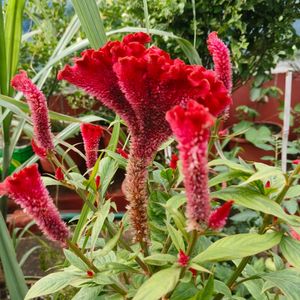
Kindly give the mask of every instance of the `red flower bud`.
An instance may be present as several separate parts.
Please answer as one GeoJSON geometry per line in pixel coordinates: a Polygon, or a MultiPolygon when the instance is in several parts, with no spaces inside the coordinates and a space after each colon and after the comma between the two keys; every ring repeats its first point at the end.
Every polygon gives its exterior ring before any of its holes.
{"type": "Polygon", "coordinates": [[[189,270],[192,274],[193,277],[196,277],[197,275],[197,270],[196,270],[193,268],[189,268],[189,270]]]}
{"type": "Polygon", "coordinates": [[[297,160],[293,160],[292,163],[293,164],[297,165],[298,164],[300,163],[300,159],[295,159],[297,160]]]}
{"type": "Polygon", "coordinates": [[[176,170],[177,166],[178,156],[176,154],[172,154],[169,166],[171,169],[176,170]]]}
{"type": "Polygon", "coordinates": [[[118,149],[117,147],[117,153],[121,155],[123,158],[128,159],[128,153],[123,150],[123,149],[119,147],[118,149]]]}
{"type": "Polygon", "coordinates": [[[62,167],[58,167],[55,172],[55,178],[59,181],[65,180],[64,179],[64,175],[61,168],[62,167]]]}
{"type": "Polygon", "coordinates": [[[187,266],[189,261],[190,257],[185,254],[182,250],[180,250],[178,256],[178,264],[179,262],[180,266],[185,267],[187,266]]]}
{"type": "Polygon", "coordinates": [[[271,184],[269,180],[265,183],[265,188],[267,189],[271,188],[271,184]]]}
{"type": "Polygon", "coordinates": [[[86,273],[88,277],[94,277],[94,272],[92,270],[88,270],[86,273]]]}
{"type": "Polygon", "coordinates": [[[100,186],[101,182],[101,179],[99,175],[98,174],[95,178],[95,183],[97,191],[98,190],[100,186]]]}
{"type": "Polygon", "coordinates": [[[209,222],[208,226],[212,229],[217,230],[223,228],[226,223],[228,217],[232,206],[234,202],[235,201],[229,201],[225,203],[212,212],[209,218],[209,222]]]}

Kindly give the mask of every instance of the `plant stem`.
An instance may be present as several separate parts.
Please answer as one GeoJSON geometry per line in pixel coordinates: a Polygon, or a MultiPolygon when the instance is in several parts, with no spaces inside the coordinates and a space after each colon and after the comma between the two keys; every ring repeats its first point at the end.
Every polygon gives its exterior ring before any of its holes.
{"type": "Polygon", "coordinates": [[[209,142],[208,147],[207,153],[209,154],[214,143],[218,136],[217,136],[219,129],[221,121],[221,118],[218,118],[215,123],[213,128],[209,142]]]}
{"type": "Polygon", "coordinates": [[[81,251],[71,240],[67,240],[67,244],[72,251],[93,271],[96,273],[100,271],[96,268],[96,267],[81,251]]]}
{"type": "MultiPolygon", "coordinates": [[[[295,180],[294,176],[298,174],[300,171],[300,164],[297,165],[297,166],[288,178],[286,184],[278,195],[275,200],[276,203],[280,204],[284,198],[289,189],[295,180]]],[[[246,266],[249,262],[251,258],[252,257],[246,257],[244,258],[243,258],[238,266],[232,275],[226,283],[229,288],[232,289],[235,281],[240,275],[246,266]]],[[[263,234],[267,227],[268,227],[272,220],[272,216],[270,215],[265,215],[264,218],[263,224],[259,230],[258,232],[259,234],[263,234]]],[[[220,300],[222,299],[224,295],[219,293],[215,296],[214,300],[220,300]]]]}
{"type": "Polygon", "coordinates": [[[172,240],[171,239],[169,235],[168,235],[167,239],[164,245],[161,253],[166,254],[168,251],[171,245],[172,240]]]}

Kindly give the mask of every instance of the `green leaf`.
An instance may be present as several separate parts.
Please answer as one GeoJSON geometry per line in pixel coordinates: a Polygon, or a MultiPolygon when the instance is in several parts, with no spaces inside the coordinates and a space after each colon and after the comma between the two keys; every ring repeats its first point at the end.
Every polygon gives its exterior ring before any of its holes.
{"type": "Polygon", "coordinates": [[[261,180],[266,179],[272,177],[280,177],[280,178],[284,185],[285,179],[285,178],[281,170],[282,169],[276,168],[278,167],[273,167],[265,165],[264,164],[264,168],[260,170],[259,170],[251,176],[245,181],[240,184],[241,185],[246,185],[252,182],[257,180],[261,180]]]}
{"type": "Polygon", "coordinates": [[[180,250],[184,251],[185,249],[185,247],[183,239],[181,234],[180,231],[176,230],[172,225],[167,223],[167,228],[172,241],[174,245],[178,251],[179,252],[180,250]]]}
{"type": "Polygon", "coordinates": [[[7,67],[6,49],[5,40],[4,21],[3,14],[2,1],[0,1],[0,60],[1,64],[0,73],[0,93],[5,94],[7,94],[8,86],[8,79],[7,74],[8,76],[7,67]]]}
{"type": "Polygon", "coordinates": [[[241,171],[233,170],[234,171],[224,172],[214,177],[209,180],[209,187],[212,187],[218,184],[229,181],[235,179],[242,178],[240,177],[247,176],[248,178],[249,174],[247,173],[245,173],[241,171]]]}
{"type": "Polygon", "coordinates": [[[172,267],[173,268],[168,268],[160,271],[156,273],[145,282],[141,286],[132,300],[158,300],[169,292],[173,290],[177,284],[180,276],[181,269],[172,267]]]}
{"type": "Polygon", "coordinates": [[[95,213],[96,217],[96,220],[92,228],[91,241],[91,249],[93,250],[95,246],[96,242],[101,231],[106,218],[107,218],[108,215],[110,210],[110,201],[107,201],[100,210],[95,213]]]}
{"type": "Polygon", "coordinates": [[[300,227],[300,219],[298,216],[294,216],[286,214],[281,207],[281,206],[274,201],[271,200],[267,197],[252,189],[245,187],[239,187],[233,186],[228,188],[218,191],[211,193],[211,197],[228,201],[229,200],[234,200],[236,204],[238,204],[251,209],[275,216],[283,220],[287,223],[293,226],[300,227]]]}
{"type": "Polygon", "coordinates": [[[57,272],[48,275],[44,277],[38,281],[31,287],[26,296],[24,300],[27,300],[54,293],[64,288],[69,285],[72,280],[74,279],[74,275],[72,273],[64,272],[57,272]]]}
{"type": "Polygon", "coordinates": [[[8,79],[10,80],[15,73],[18,65],[19,57],[20,46],[22,35],[22,24],[23,12],[25,4],[25,0],[9,0],[7,8],[5,22],[5,41],[6,51],[7,65],[8,79]]]}
{"type": "Polygon", "coordinates": [[[213,296],[214,288],[214,279],[213,275],[210,275],[209,278],[204,287],[194,298],[193,300],[211,300],[213,296]]]}
{"type": "Polygon", "coordinates": [[[290,264],[296,267],[300,268],[300,241],[294,239],[290,237],[284,236],[281,241],[279,245],[281,251],[283,255],[287,260],[290,264]]]}
{"type": "Polygon", "coordinates": [[[97,286],[95,287],[82,287],[79,291],[72,299],[73,300],[93,300],[97,299],[97,297],[102,290],[104,288],[101,286],[97,286]]]}
{"type": "Polygon", "coordinates": [[[263,290],[264,291],[265,291],[271,288],[275,287],[279,289],[286,295],[288,300],[299,300],[300,290],[300,271],[295,269],[286,269],[280,271],[268,273],[267,274],[259,275],[262,278],[267,281],[264,285],[263,290]]]}
{"type": "Polygon", "coordinates": [[[67,249],[63,249],[64,254],[67,260],[68,260],[70,264],[83,271],[87,271],[89,268],[78,256],[69,250],[67,249]]]}
{"type": "Polygon", "coordinates": [[[221,281],[217,280],[215,280],[214,283],[214,287],[216,292],[218,293],[222,293],[222,294],[230,299],[231,297],[231,291],[225,283],[221,281]]]}
{"type": "Polygon", "coordinates": [[[174,256],[169,254],[155,254],[148,256],[144,258],[144,260],[147,264],[160,266],[165,265],[169,263],[173,263],[178,259],[174,256]]]}
{"type": "Polygon", "coordinates": [[[106,43],[106,36],[102,20],[95,0],[72,0],[73,5],[76,12],[80,20],[83,29],[86,35],[90,42],[91,46],[95,49],[97,49],[102,46],[106,43]]]}
{"type": "Polygon", "coordinates": [[[11,299],[18,300],[23,300],[27,291],[27,288],[22,271],[17,261],[16,254],[5,222],[1,213],[0,214],[0,255],[2,266],[4,271],[6,284],[10,295],[11,299]]]}
{"type": "Polygon", "coordinates": [[[219,240],[214,243],[201,253],[191,260],[193,262],[198,263],[218,261],[223,261],[236,259],[254,255],[269,249],[278,244],[281,240],[282,234],[274,232],[275,233],[267,233],[262,235],[254,233],[244,234],[239,234],[231,236],[226,237],[219,240]]]}
{"type": "Polygon", "coordinates": [[[114,125],[111,137],[109,143],[108,147],[107,145],[107,150],[114,151],[116,150],[118,142],[119,142],[120,126],[120,117],[118,116],[116,116],[114,121],[114,125]]]}
{"type": "Polygon", "coordinates": [[[300,185],[296,185],[291,187],[290,187],[286,195],[286,198],[294,198],[300,196],[300,185]]]}
{"type": "Polygon", "coordinates": [[[230,161],[226,159],[216,159],[214,160],[209,162],[208,165],[209,167],[222,165],[226,166],[231,169],[234,170],[241,171],[248,174],[252,174],[254,173],[252,169],[246,167],[237,163],[230,161]]]}
{"type": "Polygon", "coordinates": [[[101,161],[99,167],[98,175],[100,176],[101,180],[101,194],[103,198],[105,194],[111,181],[113,178],[118,168],[118,165],[112,158],[108,157],[104,157],[101,161]]]}

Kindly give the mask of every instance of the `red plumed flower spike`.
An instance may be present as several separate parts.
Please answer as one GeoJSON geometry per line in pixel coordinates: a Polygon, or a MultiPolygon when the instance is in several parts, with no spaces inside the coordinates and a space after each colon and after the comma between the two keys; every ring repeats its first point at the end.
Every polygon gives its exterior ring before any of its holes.
{"type": "Polygon", "coordinates": [[[59,181],[63,181],[64,179],[64,175],[62,171],[61,167],[58,167],[55,172],[55,178],[59,181]]]}
{"type": "Polygon", "coordinates": [[[84,147],[86,155],[86,162],[88,169],[92,168],[95,164],[97,160],[98,156],[98,148],[100,139],[103,133],[103,131],[102,127],[88,123],[82,123],[80,127],[83,140],[84,144],[84,147]]]}
{"type": "Polygon", "coordinates": [[[235,201],[228,201],[211,213],[208,224],[209,228],[216,230],[222,229],[225,225],[229,215],[232,206],[234,202],[235,201]]]}
{"type": "Polygon", "coordinates": [[[184,251],[180,250],[178,256],[178,262],[180,266],[185,267],[188,265],[190,257],[185,254],[184,251]]]}
{"type": "Polygon", "coordinates": [[[46,158],[47,154],[47,153],[46,149],[43,148],[38,146],[33,138],[31,141],[31,145],[34,152],[34,153],[42,159],[46,158]]]}
{"type": "Polygon", "coordinates": [[[6,178],[4,182],[0,183],[0,196],[7,195],[15,201],[19,205],[33,218],[43,233],[52,240],[59,242],[64,246],[66,240],[69,236],[69,231],[66,225],[60,217],[59,213],[52,200],[47,190],[43,184],[42,179],[39,173],[37,164],[33,164],[33,165],[26,167],[18,173],[14,173],[13,175],[6,178]]]}
{"type": "MultiPolygon", "coordinates": [[[[19,71],[21,72],[13,77],[11,84],[14,89],[23,93],[26,98],[28,104],[30,109],[33,123],[35,142],[38,147],[47,151],[54,150],[54,146],[51,133],[48,112],[47,103],[46,99],[44,95],[32,82],[27,76],[27,73],[24,71],[19,71]]],[[[41,157],[42,152],[38,151],[38,155],[41,157]]]]}
{"type": "Polygon", "coordinates": [[[177,105],[165,115],[179,144],[178,147],[182,163],[187,199],[187,207],[188,229],[201,231],[206,228],[210,212],[210,205],[208,185],[207,149],[209,134],[209,128],[214,124],[214,119],[204,106],[194,101],[188,101],[186,108],[177,105]]]}
{"type": "Polygon", "coordinates": [[[209,52],[212,56],[215,68],[215,70],[220,80],[223,82],[229,93],[231,93],[232,87],[232,68],[230,58],[230,53],[227,47],[224,43],[223,41],[218,38],[217,32],[211,32],[208,37],[207,43],[209,52]]]}
{"type": "Polygon", "coordinates": [[[177,166],[177,163],[179,159],[177,155],[176,154],[172,154],[169,166],[170,166],[171,169],[176,170],[177,166]]]}

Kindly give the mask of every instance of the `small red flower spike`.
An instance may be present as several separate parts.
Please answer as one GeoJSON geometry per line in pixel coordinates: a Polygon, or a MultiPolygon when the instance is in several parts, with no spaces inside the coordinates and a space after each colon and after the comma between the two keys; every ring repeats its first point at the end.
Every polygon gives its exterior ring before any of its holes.
{"type": "Polygon", "coordinates": [[[171,169],[176,170],[177,166],[177,163],[179,159],[177,155],[176,154],[172,154],[169,166],[171,169]]]}
{"type": "Polygon", "coordinates": [[[59,181],[63,181],[64,179],[64,175],[62,171],[61,167],[58,167],[55,172],[55,178],[59,181]]]}
{"type": "Polygon", "coordinates": [[[300,241],[300,234],[295,231],[296,230],[291,229],[290,231],[290,235],[296,240],[300,241]]]}
{"type": "Polygon", "coordinates": [[[230,212],[232,206],[234,202],[235,201],[230,201],[226,202],[221,206],[212,212],[209,218],[208,227],[214,230],[218,230],[223,228],[225,225],[230,212]]]}
{"type": "Polygon", "coordinates": [[[47,155],[47,153],[46,149],[43,148],[38,146],[36,143],[34,139],[31,140],[31,145],[33,150],[36,155],[42,159],[45,159],[47,155]]]}
{"type": "Polygon", "coordinates": [[[93,278],[95,274],[94,273],[92,270],[88,270],[86,273],[88,277],[92,278],[92,276],[93,278]]]}
{"type": "Polygon", "coordinates": [[[88,123],[82,123],[80,127],[83,140],[84,143],[84,147],[86,155],[86,160],[87,168],[93,168],[97,160],[98,156],[98,148],[100,139],[103,133],[103,131],[102,127],[88,123]]]}
{"type": "Polygon", "coordinates": [[[270,189],[271,187],[271,182],[268,180],[265,184],[265,189],[270,189]]]}
{"type": "Polygon", "coordinates": [[[227,47],[224,43],[223,41],[218,38],[217,32],[211,32],[208,37],[207,43],[209,52],[212,56],[215,68],[215,72],[216,72],[220,80],[223,82],[229,93],[231,93],[232,85],[232,68],[230,58],[230,53],[227,47]]]}
{"type": "Polygon", "coordinates": [[[51,132],[50,127],[50,123],[48,113],[47,103],[46,99],[44,95],[32,81],[27,77],[27,73],[24,71],[20,71],[20,73],[14,76],[11,82],[12,87],[16,90],[23,93],[26,98],[28,104],[31,112],[31,116],[33,124],[34,132],[35,143],[37,147],[45,149],[45,151],[49,151],[54,150],[54,146],[51,132]]]}
{"type": "Polygon", "coordinates": [[[293,164],[298,165],[296,164],[300,164],[300,159],[295,159],[297,160],[293,160],[292,163],[293,164]]]}
{"type": "Polygon", "coordinates": [[[122,156],[123,158],[128,159],[128,157],[129,157],[127,152],[122,149],[123,148],[118,147],[116,152],[122,156]]]}
{"type": "Polygon", "coordinates": [[[178,262],[180,266],[185,267],[187,266],[189,261],[190,257],[185,254],[182,250],[180,250],[178,256],[178,262]]]}
{"type": "Polygon", "coordinates": [[[190,273],[191,272],[193,277],[196,277],[197,275],[197,270],[193,268],[189,268],[190,273]]]}
{"type": "Polygon", "coordinates": [[[43,183],[41,176],[38,171],[38,164],[33,164],[6,178],[0,185],[0,196],[7,195],[23,208],[25,212],[29,214],[34,220],[43,233],[51,239],[60,243],[64,246],[66,245],[66,240],[69,236],[69,231],[66,225],[62,220],[58,211],[53,202],[53,201],[43,183]]]}
{"type": "Polygon", "coordinates": [[[101,182],[101,179],[99,175],[98,174],[95,178],[95,183],[97,191],[98,190],[100,186],[101,182]]]}
{"type": "Polygon", "coordinates": [[[180,106],[176,106],[166,113],[166,117],[178,142],[178,147],[183,169],[184,179],[184,184],[186,189],[187,201],[188,230],[194,230],[203,231],[206,227],[211,210],[210,205],[208,182],[207,149],[210,128],[214,122],[214,118],[203,105],[191,100],[187,103],[186,108],[180,106]]]}

